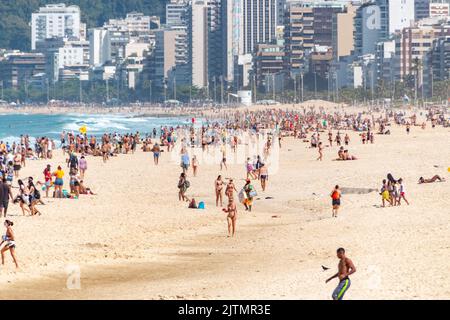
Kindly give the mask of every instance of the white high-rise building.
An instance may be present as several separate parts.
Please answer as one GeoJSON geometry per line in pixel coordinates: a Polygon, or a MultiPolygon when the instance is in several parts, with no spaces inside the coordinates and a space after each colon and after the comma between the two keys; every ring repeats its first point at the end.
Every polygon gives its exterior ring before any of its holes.
{"type": "Polygon", "coordinates": [[[89,30],[89,39],[90,61],[90,66],[100,66],[105,64],[106,62],[111,60],[111,43],[110,38],[109,31],[102,28],[94,28],[89,30]]]}
{"type": "Polygon", "coordinates": [[[415,19],[415,0],[378,0],[374,3],[379,7],[375,12],[378,16],[381,24],[381,34],[382,38],[387,39],[396,32],[411,26],[415,19]]]}
{"type": "Polygon", "coordinates": [[[31,46],[32,50],[36,50],[36,42],[40,40],[44,40],[48,38],[56,37],[69,38],[73,37],[80,39],[80,10],[78,6],[67,6],[64,4],[51,4],[41,7],[38,12],[32,13],[31,28],[31,46]]]}
{"type": "Polygon", "coordinates": [[[277,0],[242,0],[243,36],[243,42],[244,46],[242,54],[253,53],[257,44],[268,43],[276,40],[276,34],[277,20],[279,13],[277,9],[277,0]]]}
{"type": "Polygon", "coordinates": [[[201,88],[208,87],[208,17],[207,2],[203,0],[195,0],[192,2],[190,30],[191,42],[191,53],[192,85],[201,88]]]}

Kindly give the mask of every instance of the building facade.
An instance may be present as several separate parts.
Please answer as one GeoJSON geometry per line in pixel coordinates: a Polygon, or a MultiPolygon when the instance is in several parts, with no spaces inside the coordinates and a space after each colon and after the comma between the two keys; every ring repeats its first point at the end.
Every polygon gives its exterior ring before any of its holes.
{"type": "Polygon", "coordinates": [[[78,6],[67,6],[64,4],[51,4],[41,7],[38,12],[32,13],[31,22],[31,49],[36,50],[36,42],[40,40],[44,40],[48,38],[57,37],[67,38],[74,37],[80,39],[80,10],[78,6]]]}

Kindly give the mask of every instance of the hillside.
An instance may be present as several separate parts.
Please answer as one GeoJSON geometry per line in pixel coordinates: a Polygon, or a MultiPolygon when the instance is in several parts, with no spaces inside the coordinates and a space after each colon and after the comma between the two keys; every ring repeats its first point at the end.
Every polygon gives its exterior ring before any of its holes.
{"type": "Polygon", "coordinates": [[[82,12],[82,21],[86,23],[88,27],[100,26],[106,21],[111,18],[125,17],[128,12],[135,11],[142,12],[148,15],[160,15],[164,21],[165,6],[166,0],[58,0],[0,0],[0,48],[17,49],[25,51],[30,50],[30,41],[31,33],[29,24],[31,20],[31,14],[41,6],[46,4],[63,2],[69,5],[78,5],[82,12]]]}

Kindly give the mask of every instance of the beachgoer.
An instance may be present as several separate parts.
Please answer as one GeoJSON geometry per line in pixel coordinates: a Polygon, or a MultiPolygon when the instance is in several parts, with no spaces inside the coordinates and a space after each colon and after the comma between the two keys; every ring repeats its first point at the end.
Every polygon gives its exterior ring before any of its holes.
{"type": "Polygon", "coordinates": [[[228,237],[234,237],[236,228],[237,212],[237,208],[233,198],[229,198],[229,200],[228,205],[226,209],[223,209],[224,212],[228,213],[227,215],[228,233],[228,237]]]}
{"type": "Polygon", "coordinates": [[[408,206],[410,204],[406,198],[406,191],[405,187],[403,183],[403,179],[401,177],[398,181],[399,185],[399,194],[398,205],[402,204],[401,203],[401,199],[405,200],[408,206]]]}
{"type": "Polygon", "coordinates": [[[419,184],[428,183],[433,183],[437,181],[441,182],[445,182],[446,181],[445,178],[440,177],[439,175],[436,175],[429,179],[426,179],[422,177],[419,178],[419,184]]]}
{"type": "Polygon", "coordinates": [[[262,190],[265,191],[267,185],[268,177],[268,166],[263,163],[262,163],[259,169],[259,176],[262,190]]]}
{"type": "Polygon", "coordinates": [[[222,180],[222,179],[221,175],[219,175],[216,180],[215,183],[216,205],[217,206],[219,206],[219,202],[220,200],[220,205],[222,208],[223,204],[223,187],[224,183],[222,180]]]}
{"type": "Polygon", "coordinates": [[[339,260],[338,269],[338,273],[327,279],[326,282],[327,283],[338,276],[339,284],[333,292],[332,296],[333,300],[342,300],[345,294],[348,290],[351,284],[349,276],[355,273],[356,269],[353,263],[350,259],[346,257],[344,248],[338,248],[337,251],[337,256],[339,260]]]}
{"type": "Polygon", "coordinates": [[[256,191],[255,190],[252,184],[250,179],[247,179],[243,189],[246,194],[246,198],[245,198],[243,203],[245,207],[246,211],[247,211],[251,212],[252,210],[253,199],[256,191]]]}
{"type": "Polygon", "coordinates": [[[339,207],[340,209],[341,201],[341,193],[337,184],[330,195],[332,199],[332,217],[336,217],[337,218],[339,207]]]}
{"type": "Polygon", "coordinates": [[[190,185],[191,184],[187,181],[185,173],[181,173],[178,184],[179,192],[179,200],[182,201],[187,201],[189,200],[185,195],[186,192],[190,185]]]}
{"type": "Polygon", "coordinates": [[[62,188],[64,184],[63,178],[64,176],[64,172],[61,167],[62,166],[58,166],[56,171],[52,174],[56,177],[54,184],[55,188],[54,197],[58,198],[62,198],[63,197],[62,192],[62,188]]]}
{"type": "Polygon", "coordinates": [[[192,164],[193,174],[195,178],[197,176],[198,164],[199,166],[198,160],[195,154],[192,159],[192,164]]]}

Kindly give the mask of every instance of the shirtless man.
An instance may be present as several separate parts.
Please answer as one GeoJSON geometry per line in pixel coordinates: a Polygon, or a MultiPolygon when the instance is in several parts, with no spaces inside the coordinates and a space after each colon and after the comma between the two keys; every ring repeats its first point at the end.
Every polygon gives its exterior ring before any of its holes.
{"type": "Polygon", "coordinates": [[[327,279],[326,282],[327,283],[331,280],[337,277],[339,278],[339,284],[333,292],[332,296],[333,300],[342,300],[344,295],[349,288],[351,284],[349,277],[352,274],[356,272],[356,268],[351,260],[345,256],[345,249],[340,247],[337,251],[337,256],[340,260],[338,267],[338,273],[327,279]]]}

